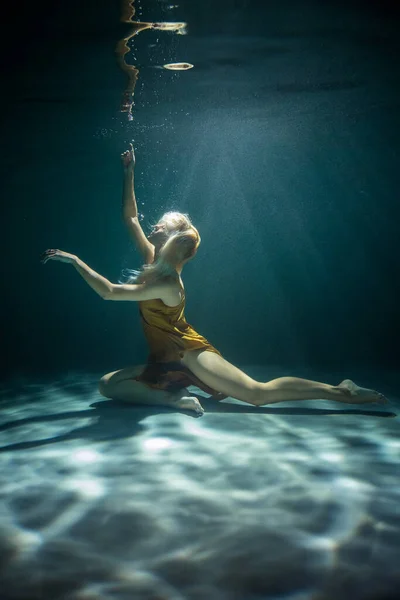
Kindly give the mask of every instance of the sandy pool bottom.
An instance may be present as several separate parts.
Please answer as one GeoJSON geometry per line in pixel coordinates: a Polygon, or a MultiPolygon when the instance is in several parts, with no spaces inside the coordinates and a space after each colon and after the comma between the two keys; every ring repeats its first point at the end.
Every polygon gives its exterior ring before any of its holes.
{"type": "MultiPolygon", "coordinates": [[[[388,405],[351,406],[325,401],[288,402],[258,409],[231,399],[218,403],[198,395],[207,413],[201,418],[166,408],[125,405],[101,398],[96,389],[97,375],[78,373],[51,382],[15,381],[3,386],[0,397],[0,596],[2,600],[259,600],[283,598],[289,600],[395,600],[400,586],[400,444],[398,378],[394,373],[374,373],[355,381],[380,389],[392,402],[388,405]]],[[[250,375],[266,380],[282,374],[278,368],[245,367],[250,375]]],[[[303,372],[302,376],[335,381],[337,376],[303,372]]]]}

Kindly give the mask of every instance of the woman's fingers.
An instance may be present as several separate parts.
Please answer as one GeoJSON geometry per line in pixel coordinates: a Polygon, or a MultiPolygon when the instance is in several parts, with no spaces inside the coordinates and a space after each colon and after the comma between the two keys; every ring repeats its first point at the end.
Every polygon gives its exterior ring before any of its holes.
{"type": "Polygon", "coordinates": [[[47,249],[41,256],[41,260],[44,264],[50,259],[56,256],[58,251],[55,249],[47,249]]]}
{"type": "Polygon", "coordinates": [[[47,253],[43,253],[40,258],[41,262],[44,264],[48,261],[50,257],[47,253]]]}
{"type": "Polygon", "coordinates": [[[130,156],[134,157],[134,150],[133,145],[134,144],[130,143],[129,144],[130,149],[125,151],[122,153],[121,154],[121,158],[124,158],[130,156]]]}

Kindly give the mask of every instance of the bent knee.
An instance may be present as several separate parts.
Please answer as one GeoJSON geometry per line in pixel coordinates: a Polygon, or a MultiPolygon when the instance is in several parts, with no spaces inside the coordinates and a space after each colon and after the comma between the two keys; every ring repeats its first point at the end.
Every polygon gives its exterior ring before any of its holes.
{"type": "Polygon", "coordinates": [[[99,380],[98,385],[98,390],[101,395],[107,398],[110,398],[110,374],[106,374],[99,380]]]}

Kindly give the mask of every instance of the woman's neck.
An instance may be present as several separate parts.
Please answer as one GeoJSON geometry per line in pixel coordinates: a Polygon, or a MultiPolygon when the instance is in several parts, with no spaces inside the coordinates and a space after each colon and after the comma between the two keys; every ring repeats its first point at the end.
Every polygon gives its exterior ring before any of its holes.
{"type": "MultiPolygon", "coordinates": [[[[180,276],[181,273],[183,268],[183,264],[179,264],[175,265],[170,263],[168,263],[168,266],[180,276]]],[[[156,249],[155,252],[154,257],[154,261],[155,263],[158,259],[159,261],[159,249],[156,249]]]]}

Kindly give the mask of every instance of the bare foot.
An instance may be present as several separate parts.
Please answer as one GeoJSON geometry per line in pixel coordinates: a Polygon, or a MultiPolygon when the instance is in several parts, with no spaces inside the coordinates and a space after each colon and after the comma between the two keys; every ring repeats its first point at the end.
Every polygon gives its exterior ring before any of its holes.
{"type": "Polygon", "coordinates": [[[181,396],[174,402],[173,406],[181,409],[194,411],[198,417],[202,417],[205,412],[199,401],[196,397],[186,396],[181,396]]]}
{"type": "Polygon", "coordinates": [[[350,392],[351,400],[348,401],[351,403],[372,403],[387,404],[388,402],[387,398],[382,394],[374,390],[369,389],[361,387],[357,385],[351,380],[345,378],[338,386],[338,387],[346,389],[350,392]]]}

